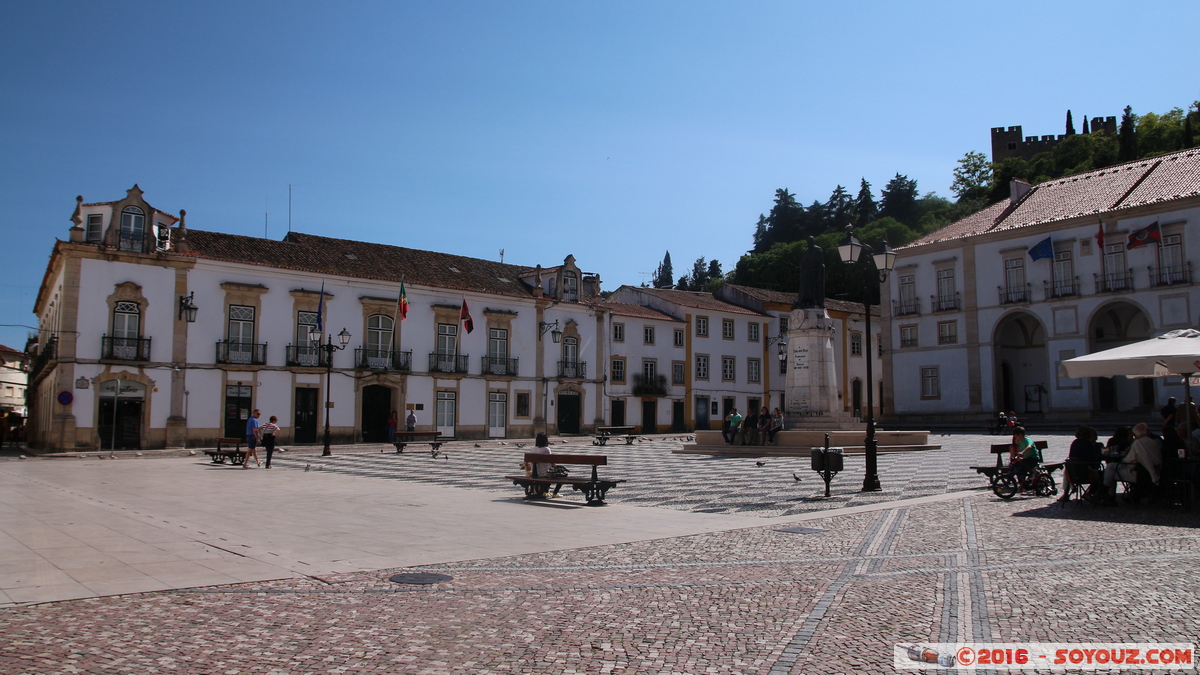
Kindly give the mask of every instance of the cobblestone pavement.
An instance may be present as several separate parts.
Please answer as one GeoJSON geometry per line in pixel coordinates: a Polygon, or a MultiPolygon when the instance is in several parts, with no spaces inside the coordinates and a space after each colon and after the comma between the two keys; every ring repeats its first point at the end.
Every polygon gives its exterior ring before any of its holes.
{"type": "MultiPolygon", "coordinates": [[[[1200,515],[1161,509],[1100,509],[1023,496],[1006,503],[983,491],[938,502],[914,503],[902,498],[982,483],[955,462],[988,463],[976,447],[986,436],[924,454],[908,475],[909,457],[883,457],[879,468],[891,503],[865,512],[818,511],[803,517],[801,529],[778,523],[716,533],[452,564],[90,599],[7,609],[0,612],[0,673],[762,673],[890,673],[895,643],[968,642],[1196,642],[1198,601],[1195,578],[1200,558],[1200,515]],[[390,574],[413,571],[446,574],[451,580],[424,586],[391,583],[390,574]]],[[[769,486],[799,468],[799,461],[772,459],[766,463],[667,457],[658,442],[608,450],[615,472],[639,482],[626,492],[650,499],[663,483],[706,484],[723,477],[739,481],[694,502],[670,489],[655,504],[666,508],[741,509],[767,513],[807,509],[812,489],[805,475],[806,494],[769,486]],[[779,499],[744,494],[758,489],[779,499]]],[[[465,480],[448,472],[457,458],[452,447],[450,461],[418,456],[376,458],[364,453],[317,459],[290,454],[285,463],[296,469],[322,460],[328,470],[363,473],[363,480],[465,480]]],[[[853,468],[835,482],[841,504],[858,502],[853,468]]],[[[1052,439],[1050,459],[1062,444],[1052,439]]]]}

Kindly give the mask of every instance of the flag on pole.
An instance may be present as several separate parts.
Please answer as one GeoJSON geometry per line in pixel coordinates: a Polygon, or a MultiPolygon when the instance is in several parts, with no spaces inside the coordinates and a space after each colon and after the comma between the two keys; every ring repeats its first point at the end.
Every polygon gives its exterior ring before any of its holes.
{"type": "Polygon", "coordinates": [[[397,304],[397,313],[401,321],[405,321],[409,308],[409,303],[407,298],[404,279],[402,278],[397,304]]]}
{"type": "Polygon", "coordinates": [[[1136,232],[1129,235],[1127,245],[1127,249],[1132,249],[1146,244],[1153,241],[1161,244],[1161,234],[1158,220],[1136,232]]]}
{"type": "Polygon", "coordinates": [[[1102,253],[1104,246],[1104,227],[1102,221],[1099,225],[1098,233],[1096,237],[1097,243],[1102,253]]]}
{"type": "Polygon", "coordinates": [[[1053,258],[1054,254],[1051,238],[1049,236],[1030,249],[1028,253],[1033,261],[1045,258],[1053,258]]]}
{"type": "Polygon", "coordinates": [[[473,330],[474,326],[472,317],[470,315],[467,303],[464,296],[462,303],[460,314],[460,320],[463,324],[465,332],[469,335],[473,330]]]}
{"type": "Polygon", "coordinates": [[[316,326],[318,333],[323,333],[324,291],[324,282],[322,281],[319,304],[318,306],[316,320],[316,326]]]}

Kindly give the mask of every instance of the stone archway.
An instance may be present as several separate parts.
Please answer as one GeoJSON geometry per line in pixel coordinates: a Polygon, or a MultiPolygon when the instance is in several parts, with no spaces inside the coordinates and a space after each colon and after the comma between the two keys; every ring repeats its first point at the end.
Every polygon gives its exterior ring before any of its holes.
{"type": "MultiPolygon", "coordinates": [[[[1088,344],[1090,353],[1105,350],[1151,338],[1154,333],[1153,326],[1148,316],[1142,308],[1128,301],[1116,301],[1102,306],[1092,315],[1088,327],[1088,344]]],[[[1091,378],[1091,402],[1094,409],[1112,411],[1148,410],[1154,408],[1154,379],[1091,378]]]]}
{"type": "Polygon", "coordinates": [[[1004,317],[997,325],[993,339],[994,349],[995,397],[997,408],[1016,413],[1020,416],[1045,412],[1048,406],[1047,395],[1051,377],[1045,327],[1037,317],[1027,312],[1017,312],[1004,317]]]}

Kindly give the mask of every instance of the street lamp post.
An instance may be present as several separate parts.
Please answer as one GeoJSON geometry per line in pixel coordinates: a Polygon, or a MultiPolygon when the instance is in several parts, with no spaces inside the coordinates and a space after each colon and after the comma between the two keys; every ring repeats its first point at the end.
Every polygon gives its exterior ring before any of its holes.
{"type": "Polygon", "coordinates": [[[866,455],[866,468],[862,491],[882,491],[877,468],[877,446],[873,394],[874,385],[872,364],[874,357],[871,344],[871,293],[878,291],[892,269],[896,256],[885,240],[881,251],[877,252],[870,246],[859,241],[853,234],[852,226],[848,226],[846,239],[838,247],[840,259],[845,263],[860,268],[864,281],[864,295],[865,331],[864,354],[866,358],[866,381],[867,425],[865,445],[866,455]]]}
{"type": "Polygon", "coordinates": [[[332,356],[334,352],[346,349],[351,336],[345,328],[338,335],[340,345],[334,345],[332,341],[332,335],[328,336],[325,344],[320,343],[321,334],[315,329],[309,335],[311,341],[316,342],[316,348],[324,352],[326,363],[326,389],[325,406],[324,447],[322,456],[332,456],[330,447],[331,439],[330,425],[331,391],[332,356]]]}

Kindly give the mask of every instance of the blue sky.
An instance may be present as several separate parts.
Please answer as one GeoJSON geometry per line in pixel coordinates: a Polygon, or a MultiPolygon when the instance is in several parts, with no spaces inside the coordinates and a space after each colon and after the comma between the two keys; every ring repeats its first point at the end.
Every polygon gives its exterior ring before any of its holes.
{"type": "MultiPolygon", "coordinates": [[[[554,265],[573,253],[584,270],[600,273],[606,289],[643,282],[669,249],[678,277],[698,257],[717,258],[728,271],[749,247],[757,215],[770,209],[775,188],[788,187],[804,204],[826,199],[838,183],[855,192],[862,176],[878,191],[897,171],[917,180],[920,191],[948,196],[955,161],[968,151],[990,152],[989,128],[1023,124],[1025,135],[1061,134],[1065,116],[1119,116],[1123,108],[1159,113],[1200,99],[1200,4],[1190,0],[1136,7],[1118,2],[568,2],[141,2],[7,2],[0,13],[0,192],[4,197],[0,324],[33,324],[32,306],[55,238],[66,238],[76,194],[92,202],[119,199],[137,182],[152,205],[173,213],[186,208],[190,227],[263,237],[266,210],[271,239],[286,234],[291,183],[293,230],[449,252],[528,265],[554,265]]],[[[0,342],[21,349],[27,329],[0,327],[0,342]]]]}

